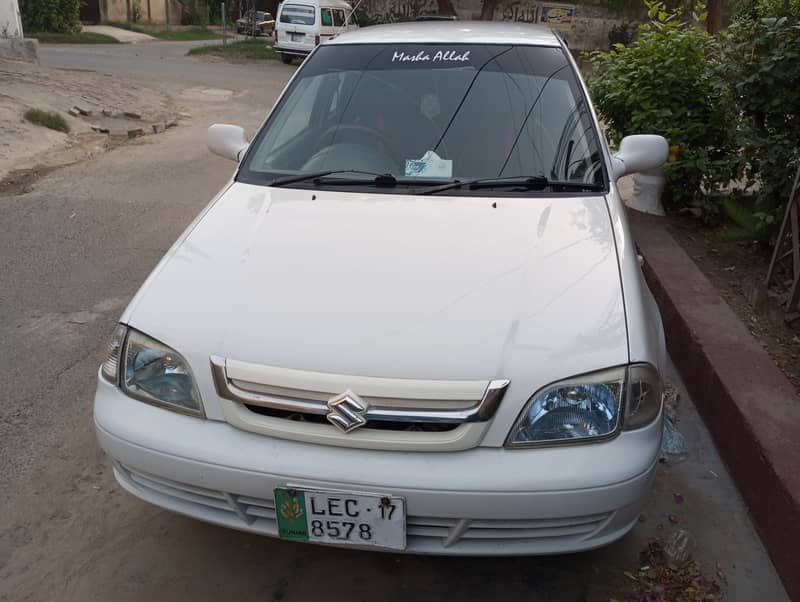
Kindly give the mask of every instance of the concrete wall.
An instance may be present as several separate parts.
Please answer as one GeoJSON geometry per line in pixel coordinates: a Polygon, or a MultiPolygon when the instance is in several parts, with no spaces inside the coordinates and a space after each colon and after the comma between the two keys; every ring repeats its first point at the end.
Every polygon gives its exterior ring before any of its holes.
{"type": "MultiPolygon", "coordinates": [[[[158,24],[180,24],[184,6],[177,0],[138,0],[138,4],[140,21],[158,24]]],[[[114,22],[123,23],[133,18],[133,13],[137,0],[101,0],[101,18],[103,22],[114,22]]]]}
{"type": "Polygon", "coordinates": [[[0,0],[0,38],[21,39],[23,36],[21,19],[17,0],[0,0]]]}
{"type": "MultiPolygon", "coordinates": [[[[533,0],[501,0],[494,13],[494,20],[527,22],[544,24],[559,30],[574,53],[585,50],[607,49],[609,44],[608,33],[613,26],[632,19],[611,13],[604,7],[600,6],[547,2],[540,2],[533,0]],[[561,16],[558,22],[550,17],[557,13],[561,16]]],[[[421,14],[436,14],[443,11],[439,7],[448,4],[448,0],[362,0],[359,12],[363,10],[371,23],[383,23],[410,20],[421,14]]],[[[452,0],[452,7],[459,18],[463,20],[480,19],[482,7],[482,0],[452,0]]]]}
{"type": "Polygon", "coordinates": [[[103,22],[115,22],[119,23],[128,21],[128,0],[101,0],[101,18],[103,22]]]}

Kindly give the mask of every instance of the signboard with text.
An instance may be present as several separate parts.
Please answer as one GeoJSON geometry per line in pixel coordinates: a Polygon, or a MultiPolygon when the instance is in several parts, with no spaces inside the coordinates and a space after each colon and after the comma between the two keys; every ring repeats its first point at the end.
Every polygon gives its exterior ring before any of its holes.
{"type": "Polygon", "coordinates": [[[571,30],[573,18],[574,15],[575,5],[568,4],[548,3],[541,3],[540,22],[554,29],[565,30],[571,30]]]}

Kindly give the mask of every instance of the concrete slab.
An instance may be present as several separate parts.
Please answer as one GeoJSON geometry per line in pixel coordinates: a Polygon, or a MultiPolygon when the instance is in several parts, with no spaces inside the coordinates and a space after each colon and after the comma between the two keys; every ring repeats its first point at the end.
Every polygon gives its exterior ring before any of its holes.
{"type": "Polygon", "coordinates": [[[727,580],[727,593],[724,599],[728,602],[752,602],[756,600],[783,602],[789,599],[759,537],[743,500],[688,392],[671,359],[667,378],[680,392],[677,428],[685,437],[689,451],[687,460],[673,466],[661,464],[645,509],[647,520],[639,524],[629,538],[636,540],[639,550],[654,539],[665,539],[671,531],[679,528],[688,531],[696,543],[694,558],[713,574],[713,569],[718,562],[727,580]],[[679,521],[677,525],[670,525],[667,514],[674,514],[679,521]],[[676,503],[674,493],[682,494],[683,503],[676,503]]]}
{"type": "Polygon", "coordinates": [[[84,25],[81,31],[107,35],[112,37],[123,43],[136,43],[152,41],[156,39],[150,35],[121,28],[105,25],[84,25]]]}
{"type": "Polygon", "coordinates": [[[34,39],[8,38],[0,38],[0,59],[29,62],[38,64],[40,60],[38,40],[34,39]]]}
{"type": "Polygon", "coordinates": [[[722,456],[734,477],[764,542],[789,594],[800,600],[800,556],[796,551],[800,533],[800,404],[795,389],[744,325],[657,218],[629,212],[634,235],[644,260],[644,273],[663,315],[668,348],[689,388],[722,456]]]}

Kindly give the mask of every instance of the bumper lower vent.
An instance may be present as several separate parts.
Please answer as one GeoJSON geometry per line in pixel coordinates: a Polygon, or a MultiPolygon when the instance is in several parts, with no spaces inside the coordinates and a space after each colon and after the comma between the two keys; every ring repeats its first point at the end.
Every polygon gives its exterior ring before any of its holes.
{"type": "MultiPolygon", "coordinates": [[[[524,553],[547,553],[550,548],[557,549],[571,542],[580,542],[591,538],[604,528],[614,517],[614,512],[561,518],[519,520],[422,517],[411,515],[407,516],[407,552],[441,554],[524,553]]],[[[274,536],[278,536],[274,502],[271,498],[262,498],[198,487],[151,475],[116,463],[113,469],[121,485],[136,495],[157,505],[200,519],[234,528],[274,536]]]]}

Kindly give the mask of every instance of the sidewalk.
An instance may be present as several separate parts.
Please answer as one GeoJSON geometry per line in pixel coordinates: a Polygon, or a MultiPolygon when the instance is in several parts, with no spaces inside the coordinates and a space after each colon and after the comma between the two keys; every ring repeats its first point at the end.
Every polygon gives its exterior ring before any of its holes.
{"type": "Polygon", "coordinates": [[[81,27],[83,32],[102,34],[110,36],[123,43],[136,43],[152,41],[157,39],[147,34],[107,25],[85,25],[81,27]]]}
{"type": "Polygon", "coordinates": [[[794,387],[694,263],[667,231],[663,219],[629,210],[630,222],[639,251],[644,259],[643,269],[649,286],[659,304],[664,323],[668,350],[744,499],[763,542],[791,598],[800,600],[800,557],[797,553],[800,529],[800,402],[794,387]]]}

